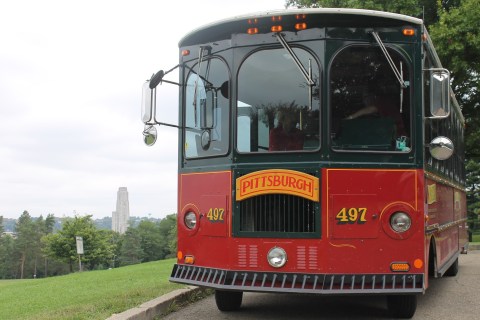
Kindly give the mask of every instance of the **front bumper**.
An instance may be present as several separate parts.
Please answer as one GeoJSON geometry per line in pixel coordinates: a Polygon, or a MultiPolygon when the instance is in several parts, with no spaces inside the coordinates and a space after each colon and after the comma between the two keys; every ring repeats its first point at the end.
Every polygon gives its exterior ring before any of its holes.
{"type": "Polygon", "coordinates": [[[424,274],[315,274],[293,273],[246,271],[236,271],[202,267],[198,266],[175,264],[171,274],[170,281],[180,283],[225,290],[261,292],[278,292],[324,294],[328,295],[341,294],[388,294],[424,293],[424,274]]]}

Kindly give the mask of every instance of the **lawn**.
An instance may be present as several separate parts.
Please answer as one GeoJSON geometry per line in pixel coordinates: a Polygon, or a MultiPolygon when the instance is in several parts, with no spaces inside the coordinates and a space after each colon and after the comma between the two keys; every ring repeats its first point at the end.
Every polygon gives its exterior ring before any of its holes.
{"type": "Polygon", "coordinates": [[[108,270],[83,272],[62,276],[40,279],[18,280],[0,280],[0,318],[5,319],[79,319],[106,319],[112,314],[121,312],[166,293],[185,286],[173,284],[167,281],[175,260],[164,260],[108,270]]]}
{"type": "Polygon", "coordinates": [[[472,242],[480,242],[480,234],[473,234],[472,237],[472,242]]]}

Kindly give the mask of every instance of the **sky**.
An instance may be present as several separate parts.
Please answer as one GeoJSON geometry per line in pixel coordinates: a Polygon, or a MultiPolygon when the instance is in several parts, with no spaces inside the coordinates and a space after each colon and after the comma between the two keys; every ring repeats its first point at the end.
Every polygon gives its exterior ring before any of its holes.
{"type": "MultiPolygon", "coordinates": [[[[94,219],[110,216],[115,209],[118,187],[128,187],[131,216],[162,218],[177,211],[177,129],[159,126],[159,138],[153,147],[144,146],[142,135],[143,125],[140,119],[142,84],[160,69],[168,70],[178,63],[178,41],[189,32],[211,22],[247,13],[284,8],[285,0],[243,0],[239,1],[213,0],[154,1],[150,0],[123,1],[99,0],[17,0],[1,2],[0,10],[0,217],[17,218],[26,210],[35,217],[53,214],[57,217],[92,214],[94,219]]],[[[162,105],[161,121],[177,123],[178,87],[163,88],[158,102],[162,105]]]]}

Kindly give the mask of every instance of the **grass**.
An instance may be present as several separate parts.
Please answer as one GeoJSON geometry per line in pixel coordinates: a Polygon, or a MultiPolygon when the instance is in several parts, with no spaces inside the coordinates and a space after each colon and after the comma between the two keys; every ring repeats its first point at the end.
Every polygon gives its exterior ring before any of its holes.
{"type": "Polygon", "coordinates": [[[108,270],[83,272],[62,276],[40,279],[18,280],[0,280],[0,319],[34,319],[38,320],[55,319],[105,319],[114,313],[119,313],[166,293],[185,286],[170,283],[168,279],[174,262],[174,259],[147,263],[108,270]]]}
{"type": "Polygon", "coordinates": [[[473,234],[472,237],[472,242],[480,242],[480,234],[473,234]]]}

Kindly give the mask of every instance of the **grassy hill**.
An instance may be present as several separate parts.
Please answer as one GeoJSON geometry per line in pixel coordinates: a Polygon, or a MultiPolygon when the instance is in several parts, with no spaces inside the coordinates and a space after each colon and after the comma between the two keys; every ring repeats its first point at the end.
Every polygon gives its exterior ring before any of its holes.
{"type": "Polygon", "coordinates": [[[62,276],[40,279],[18,280],[0,280],[0,319],[34,319],[38,320],[47,319],[105,319],[114,313],[119,313],[166,293],[185,286],[173,284],[167,281],[175,260],[171,259],[147,263],[108,270],[83,272],[62,276]]]}

